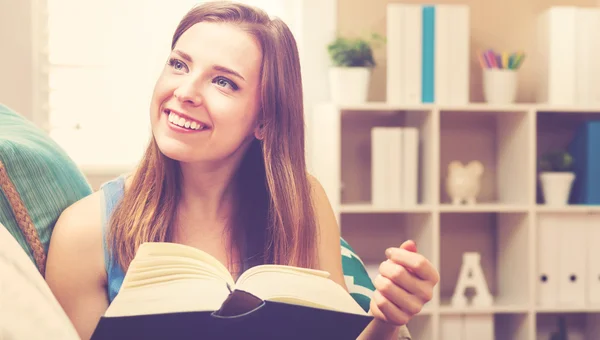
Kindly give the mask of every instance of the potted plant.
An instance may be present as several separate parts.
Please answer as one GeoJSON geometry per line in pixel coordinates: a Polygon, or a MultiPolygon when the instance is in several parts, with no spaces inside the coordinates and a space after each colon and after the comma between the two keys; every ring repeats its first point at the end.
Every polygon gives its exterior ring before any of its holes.
{"type": "Polygon", "coordinates": [[[368,89],[371,76],[371,69],[376,65],[373,55],[373,48],[372,44],[382,38],[377,34],[373,34],[371,39],[338,37],[328,45],[327,49],[332,62],[329,73],[331,96],[333,102],[339,104],[360,104],[367,101],[368,89]]]}
{"type": "Polygon", "coordinates": [[[572,156],[566,151],[560,150],[548,152],[542,155],[539,161],[540,176],[540,180],[545,203],[549,205],[564,205],[568,203],[569,198],[575,175],[572,170],[573,162],[572,156]]]}

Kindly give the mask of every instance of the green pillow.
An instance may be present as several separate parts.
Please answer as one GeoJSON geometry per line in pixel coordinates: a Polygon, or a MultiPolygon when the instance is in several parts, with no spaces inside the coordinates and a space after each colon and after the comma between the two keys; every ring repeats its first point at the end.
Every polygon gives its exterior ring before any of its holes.
{"type": "MultiPolygon", "coordinates": [[[[350,294],[359,305],[367,312],[369,311],[371,298],[375,288],[362,261],[347,242],[342,237],[341,239],[342,267],[346,285],[350,294]]],[[[399,327],[398,340],[411,340],[412,337],[406,324],[399,327]]]]}
{"type": "Polygon", "coordinates": [[[61,212],[70,205],[91,193],[91,187],[82,173],[61,147],[54,142],[45,132],[23,117],[6,106],[0,104],[0,222],[18,242],[43,275],[45,271],[45,263],[49,240],[54,226],[61,212]]]}
{"type": "Polygon", "coordinates": [[[342,238],[341,239],[342,267],[346,285],[350,294],[365,311],[368,312],[370,308],[370,301],[375,288],[362,261],[349,244],[342,238]]]}

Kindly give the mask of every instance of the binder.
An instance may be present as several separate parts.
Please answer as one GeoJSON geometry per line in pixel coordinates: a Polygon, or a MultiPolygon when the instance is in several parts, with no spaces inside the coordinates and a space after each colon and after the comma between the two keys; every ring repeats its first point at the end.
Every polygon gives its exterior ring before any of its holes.
{"type": "Polygon", "coordinates": [[[559,283],[559,249],[560,215],[554,214],[543,214],[538,217],[537,230],[537,236],[536,277],[536,283],[537,303],[541,306],[554,306],[558,303],[559,283]]]}
{"type": "Polygon", "coordinates": [[[583,306],[585,303],[585,282],[586,260],[586,221],[588,217],[584,214],[564,214],[560,216],[559,229],[559,241],[554,250],[559,254],[559,287],[558,302],[560,306],[583,306]]]}
{"type": "Polygon", "coordinates": [[[600,247],[597,246],[600,241],[600,214],[591,214],[587,215],[586,226],[586,239],[587,259],[586,266],[587,270],[586,277],[586,287],[587,305],[596,307],[600,306],[600,247]]]}

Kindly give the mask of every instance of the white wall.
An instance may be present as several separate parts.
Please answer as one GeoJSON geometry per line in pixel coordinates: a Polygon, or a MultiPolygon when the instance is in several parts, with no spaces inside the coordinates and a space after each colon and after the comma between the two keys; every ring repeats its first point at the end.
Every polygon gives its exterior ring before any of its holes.
{"type": "MultiPolygon", "coordinates": [[[[42,126],[47,117],[39,117],[36,109],[34,88],[38,70],[34,68],[34,37],[33,28],[35,11],[44,0],[0,0],[0,70],[0,102],[12,108],[42,126]]],[[[310,136],[312,107],[317,103],[328,100],[327,70],[329,62],[325,46],[334,38],[337,28],[336,16],[338,0],[295,0],[290,2],[297,6],[293,12],[300,17],[294,18],[299,30],[297,38],[301,56],[305,95],[305,105],[307,132],[307,137],[310,136]]],[[[91,169],[85,172],[93,186],[96,190],[99,184],[119,174],[122,171],[110,166],[104,169],[91,169]]],[[[307,161],[310,169],[312,151],[310,139],[307,138],[307,161]]]]}
{"type": "Polygon", "coordinates": [[[14,109],[29,118],[33,117],[33,102],[32,98],[33,90],[32,49],[32,14],[31,7],[34,0],[0,0],[0,102],[14,109]]]}

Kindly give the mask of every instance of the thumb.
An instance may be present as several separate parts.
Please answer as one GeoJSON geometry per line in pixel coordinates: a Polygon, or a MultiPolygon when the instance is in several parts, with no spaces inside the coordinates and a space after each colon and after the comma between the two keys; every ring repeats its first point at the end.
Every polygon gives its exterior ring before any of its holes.
{"type": "Polygon", "coordinates": [[[416,243],[412,240],[406,240],[400,247],[400,248],[411,252],[417,252],[417,250],[416,243]]]}

